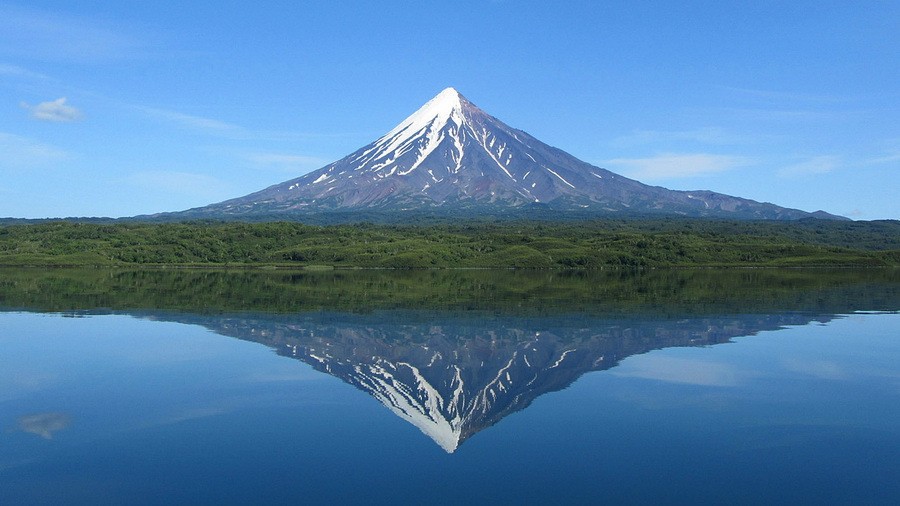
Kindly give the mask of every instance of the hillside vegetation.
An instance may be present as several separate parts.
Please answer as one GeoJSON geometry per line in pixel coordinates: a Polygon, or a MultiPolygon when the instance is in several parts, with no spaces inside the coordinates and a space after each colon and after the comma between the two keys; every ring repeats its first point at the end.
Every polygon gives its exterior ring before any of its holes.
{"type": "Polygon", "coordinates": [[[197,222],[175,223],[82,223],[65,221],[0,227],[0,266],[121,266],[134,265],[343,267],[416,269],[421,268],[573,268],[707,266],[900,266],[900,221],[844,222],[821,221],[779,222],[659,219],[655,220],[597,220],[586,222],[526,222],[401,225],[354,224],[315,226],[292,222],[248,223],[197,222]]]}

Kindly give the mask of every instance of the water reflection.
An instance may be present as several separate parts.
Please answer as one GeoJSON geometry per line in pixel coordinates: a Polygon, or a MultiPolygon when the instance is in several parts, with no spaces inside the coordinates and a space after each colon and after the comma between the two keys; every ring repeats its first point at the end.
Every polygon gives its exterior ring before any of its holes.
{"type": "MultiPolygon", "coordinates": [[[[305,362],[317,370],[336,377],[368,393],[400,417],[418,428],[448,452],[454,452],[462,442],[511,414],[523,409],[543,394],[563,389],[587,372],[609,369],[627,357],[661,348],[681,346],[708,346],[762,331],[831,320],[832,316],[800,314],[747,315],[673,319],[638,319],[620,320],[598,319],[582,315],[525,319],[484,316],[480,318],[449,316],[431,312],[385,311],[367,315],[329,313],[301,316],[258,315],[253,317],[168,315],[145,315],[153,318],[202,325],[220,334],[258,343],[274,348],[279,354],[305,362]]],[[[684,382],[722,382],[713,370],[674,370],[671,363],[668,368],[659,368],[657,374],[680,374],[684,382]]]]}
{"type": "MultiPolygon", "coordinates": [[[[610,369],[627,357],[666,347],[707,346],[787,326],[826,322],[856,310],[897,310],[900,306],[896,271],[663,271],[644,273],[531,273],[489,272],[338,273],[322,274],[195,271],[104,271],[8,272],[0,286],[0,307],[63,311],[71,317],[107,312],[203,326],[221,335],[262,344],[364,391],[451,453],[476,433],[525,408],[542,395],[565,388],[587,372],[610,369]]],[[[701,385],[727,385],[734,381],[726,371],[669,360],[668,364],[648,362],[642,377],[701,385]]],[[[19,428],[47,439],[70,423],[63,413],[46,413],[20,418],[19,428]]]]}

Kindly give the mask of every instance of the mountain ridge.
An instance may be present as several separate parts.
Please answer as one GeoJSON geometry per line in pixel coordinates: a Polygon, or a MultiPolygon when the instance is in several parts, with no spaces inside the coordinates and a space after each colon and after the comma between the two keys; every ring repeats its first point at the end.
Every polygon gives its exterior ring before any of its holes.
{"type": "Polygon", "coordinates": [[[179,217],[186,218],[251,218],[266,215],[299,216],[318,213],[357,211],[379,211],[402,212],[426,210],[440,214],[469,209],[488,215],[511,210],[547,209],[561,213],[583,211],[593,214],[634,215],[642,214],[789,220],[806,218],[847,219],[821,211],[808,212],[704,190],[681,191],[648,185],[585,162],[558,148],[547,145],[526,132],[509,126],[482,110],[453,88],[446,88],[377,140],[330,164],[309,173],[244,196],[181,212],[150,215],[151,218],[179,217]]]}

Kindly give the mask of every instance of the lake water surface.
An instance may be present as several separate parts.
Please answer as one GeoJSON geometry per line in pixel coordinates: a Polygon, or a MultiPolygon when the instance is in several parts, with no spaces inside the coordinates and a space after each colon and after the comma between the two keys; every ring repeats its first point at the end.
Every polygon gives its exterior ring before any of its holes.
{"type": "Polygon", "coordinates": [[[304,504],[308,503],[523,504],[574,503],[683,504],[899,504],[900,495],[900,273],[893,270],[675,271],[577,273],[466,271],[405,272],[73,271],[0,270],[0,504],[304,504]]]}

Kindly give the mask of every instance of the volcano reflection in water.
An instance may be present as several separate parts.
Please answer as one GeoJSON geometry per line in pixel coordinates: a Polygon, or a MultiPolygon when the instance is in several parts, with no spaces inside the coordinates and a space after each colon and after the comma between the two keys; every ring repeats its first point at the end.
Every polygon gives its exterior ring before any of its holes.
{"type": "Polygon", "coordinates": [[[367,315],[330,313],[296,316],[277,315],[218,317],[179,315],[160,318],[200,324],[220,334],[270,346],[281,355],[303,361],[319,371],[330,374],[370,394],[398,416],[413,424],[450,454],[474,434],[493,425],[506,416],[529,406],[538,396],[565,388],[587,372],[610,369],[629,356],[667,347],[704,346],[727,342],[732,338],[794,325],[828,321],[834,316],[799,314],[708,316],[683,319],[593,319],[585,316],[524,318],[484,317],[448,315],[437,312],[382,311],[367,315]]]}

